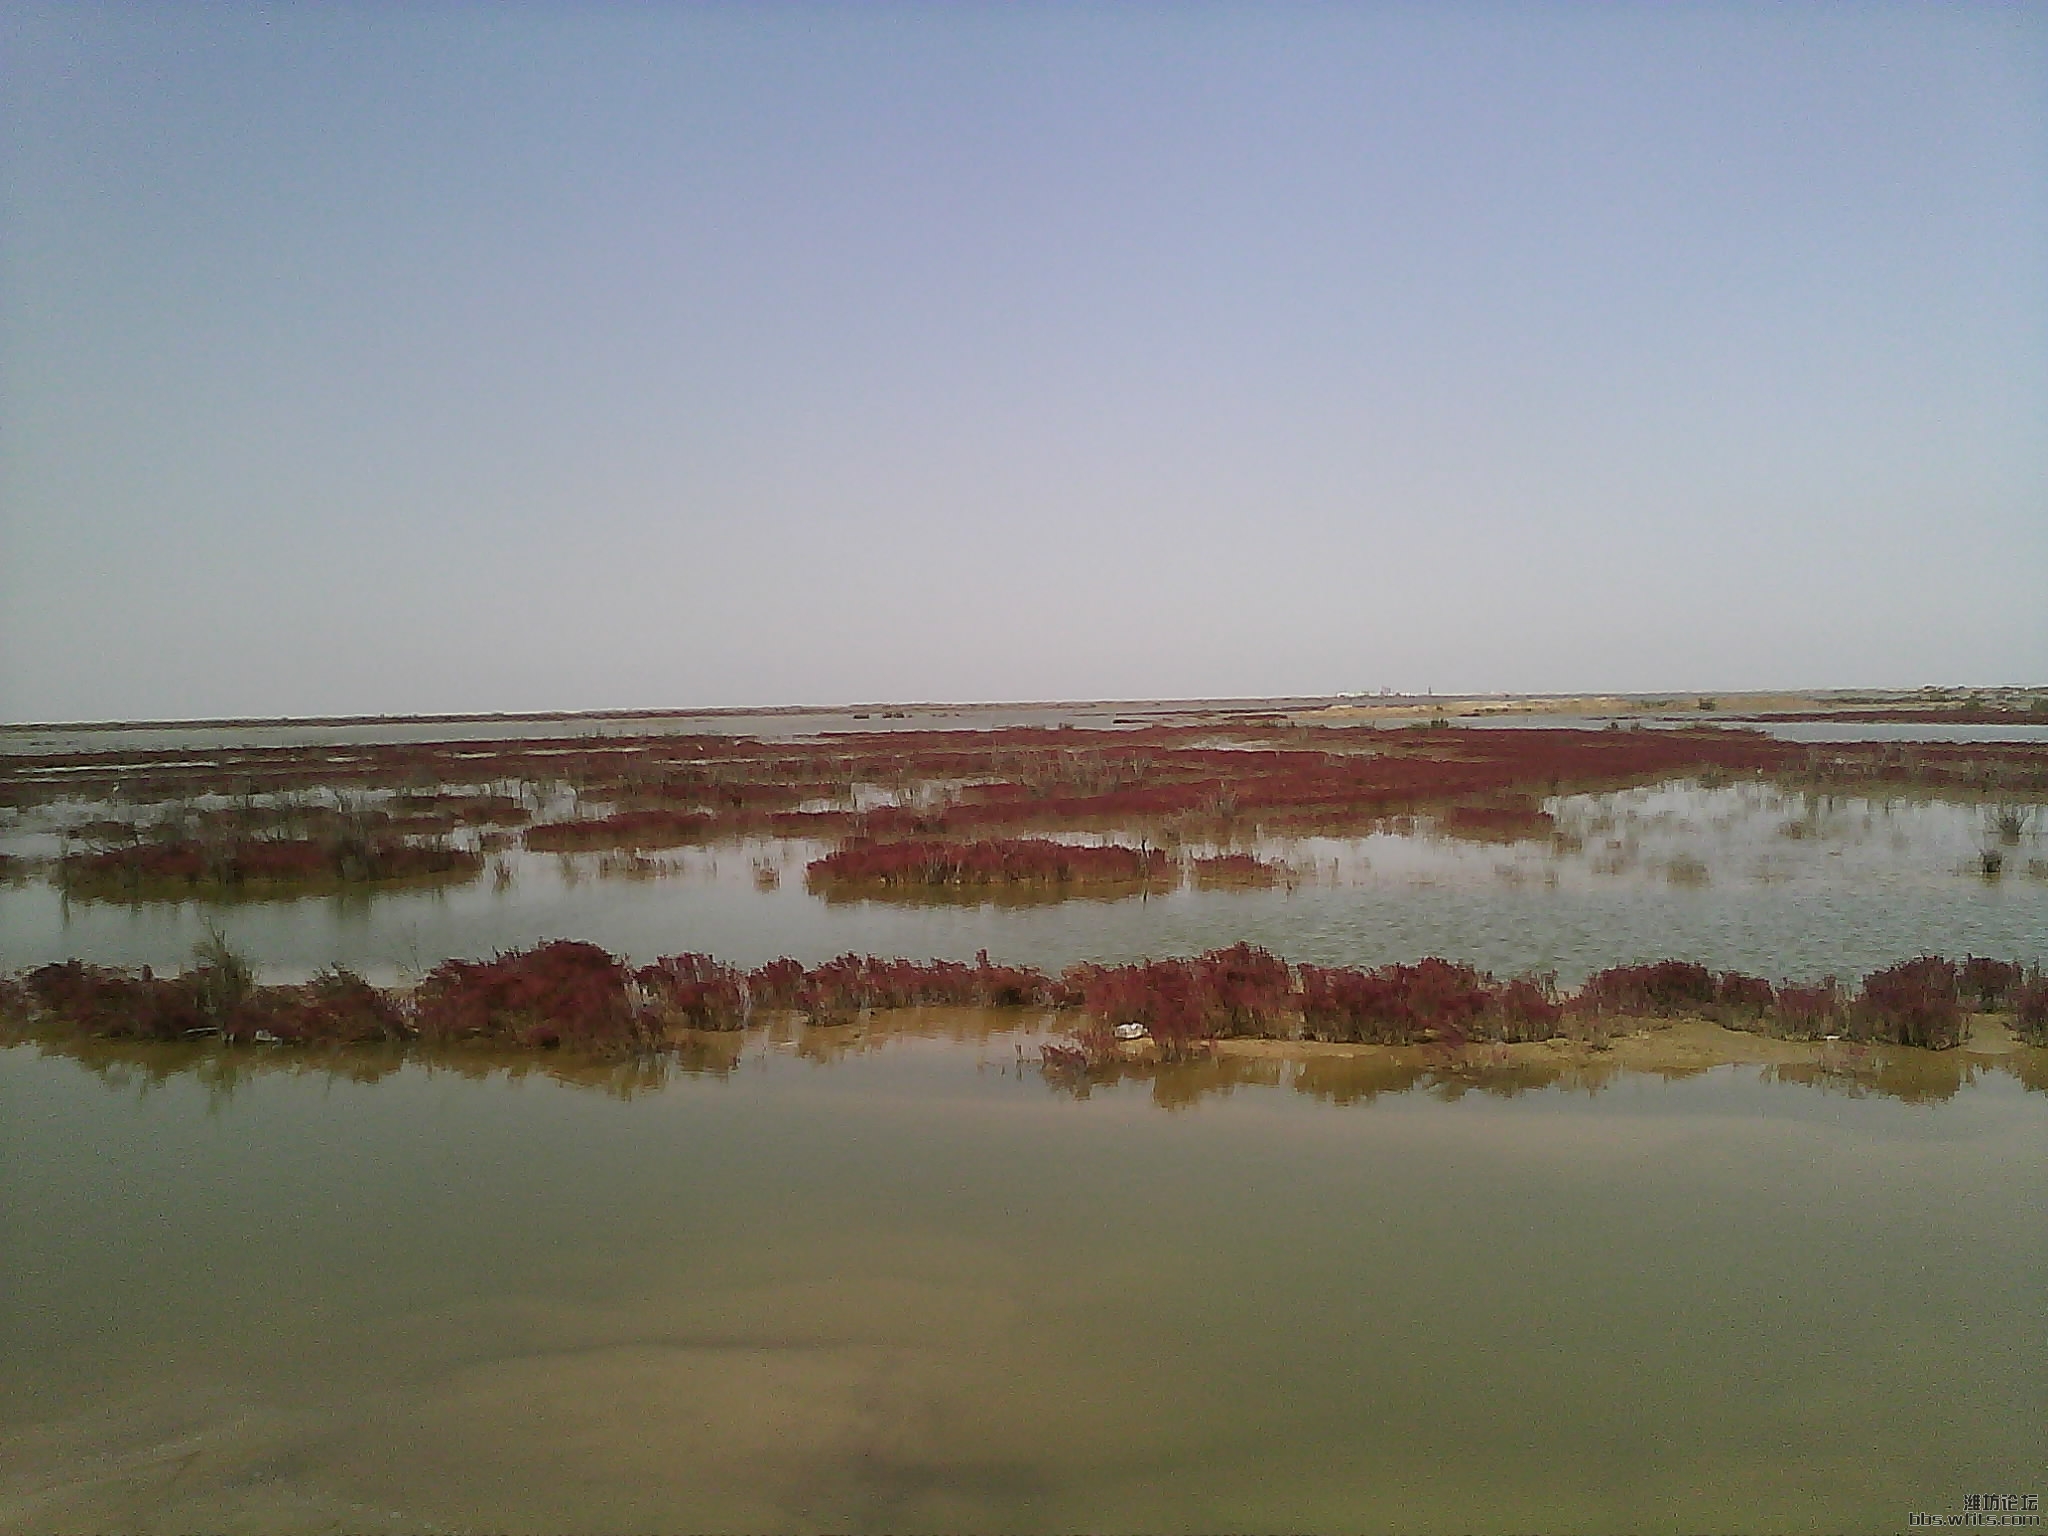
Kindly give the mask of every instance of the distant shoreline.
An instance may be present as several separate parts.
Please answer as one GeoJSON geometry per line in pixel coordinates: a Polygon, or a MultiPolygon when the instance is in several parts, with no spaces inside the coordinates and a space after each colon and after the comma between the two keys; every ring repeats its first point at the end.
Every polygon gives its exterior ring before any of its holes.
{"type": "Polygon", "coordinates": [[[1456,718],[1508,715],[1701,714],[1727,719],[1825,720],[1847,716],[1879,722],[2019,723],[2048,714],[2048,684],[1948,689],[1747,690],[1728,692],[1401,694],[1352,694],[1211,698],[933,701],[598,709],[0,722],[0,733],[437,725],[761,718],[774,719],[808,715],[872,715],[887,711],[923,716],[992,711],[1092,710],[1167,715],[1266,713],[1315,714],[1328,718],[1439,714],[1456,718]]]}

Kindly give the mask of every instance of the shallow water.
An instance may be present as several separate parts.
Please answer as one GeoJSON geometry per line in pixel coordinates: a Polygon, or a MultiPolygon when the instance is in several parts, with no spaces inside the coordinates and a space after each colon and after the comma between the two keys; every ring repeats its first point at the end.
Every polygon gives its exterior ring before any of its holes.
{"type": "MultiPolygon", "coordinates": [[[[1712,788],[1686,783],[1552,800],[1558,838],[1478,843],[1437,835],[1428,821],[1356,838],[1257,839],[1241,845],[1302,872],[1293,889],[1185,889],[1162,896],[1052,903],[825,901],[804,888],[804,866],[829,846],[790,839],[727,844],[652,855],[652,877],[602,876],[598,856],[505,855],[510,881],[352,897],[227,904],[71,902],[39,881],[0,887],[0,970],[75,956],[105,963],[179,968],[211,921],[271,976],[288,980],[340,961],[382,981],[404,980],[448,956],[476,956],[557,936],[587,939],[642,961],[689,949],[752,965],[786,953],[812,964],[843,952],[968,959],[985,947],[996,960],[1060,969],[1082,959],[1111,962],[1253,942],[1296,961],[1371,965],[1438,954],[1499,973],[1554,970],[1568,983],[1602,966],[1676,956],[1779,978],[1853,977],[1928,949],[2048,963],[2048,816],[2036,815],[2005,854],[2005,873],[1987,880],[1978,859],[1991,834],[1985,807],[1922,799],[1808,795],[1746,782],[1712,788]]],[[[63,814],[43,807],[17,823],[17,848],[38,816],[63,814]]]]}
{"type": "Polygon", "coordinates": [[[2048,1444],[2037,1305],[2048,1231],[2035,1217],[2048,1099],[1995,1072],[1934,1105],[1820,1092],[1748,1069],[1464,1096],[1253,1074],[1176,1097],[1140,1080],[1067,1095],[1017,1064],[1010,1036],[959,1035],[822,1051],[756,1034],[663,1079],[626,1068],[507,1072],[351,1057],[369,1081],[201,1051],[103,1052],[99,1072],[22,1047],[0,1052],[6,1349],[0,1352],[0,1526],[10,1529],[1143,1529],[1662,1530],[1903,1529],[1911,1511],[1957,1512],[1966,1491],[2037,1491],[2048,1444]]]}

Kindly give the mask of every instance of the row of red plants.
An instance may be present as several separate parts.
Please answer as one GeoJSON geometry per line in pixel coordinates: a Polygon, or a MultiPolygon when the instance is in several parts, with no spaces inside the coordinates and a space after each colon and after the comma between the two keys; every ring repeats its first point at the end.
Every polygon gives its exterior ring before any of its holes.
{"type": "Polygon", "coordinates": [[[383,991],[339,968],[300,986],[255,986],[246,966],[219,945],[184,975],[163,977],[70,961],[37,967],[7,984],[4,1012],[89,1036],[168,1040],[211,1034],[236,1042],[331,1044],[415,1040],[438,1045],[487,1044],[611,1053],[659,1049],[676,1029],[735,1030],[762,1016],[792,1012],[822,1023],[844,1022],[867,1010],[928,1006],[1081,1008],[1091,1019],[1083,1050],[1106,1054],[1115,1025],[1139,1024],[1168,1056],[1220,1037],[1294,1038],[1393,1045],[1542,1040],[1570,1032],[1572,1019],[1696,1016],[1798,1038],[1834,1037],[1947,1050],[1965,1038],[1968,1011],[2010,1011],[2024,1040],[2048,1046],[2048,976],[2004,961],[1923,956],[1870,974],[1852,995],[1831,979],[1817,986],[1790,985],[1676,960],[1604,969],[1567,997],[1540,976],[1499,980],[1470,966],[1437,958],[1367,969],[1294,965],[1247,943],[1197,956],[1117,966],[1077,965],[1058,975],[990,962],[914,961],[848,954],[811,968],[786,958],[747,970],[692,952],[636,968],[591,943],[558,941],[482,961],[446,960],[409,993],[383,991]]]}

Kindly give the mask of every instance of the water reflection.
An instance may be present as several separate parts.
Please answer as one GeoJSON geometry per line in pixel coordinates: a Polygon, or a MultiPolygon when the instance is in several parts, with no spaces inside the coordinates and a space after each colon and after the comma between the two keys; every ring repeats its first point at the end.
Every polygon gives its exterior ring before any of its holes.
{"type": "Polygon", "coordinates": [[[1917,1104],[1946,1103],[1971,1084],[2008,1074],[2029,1091],[2048,1094],[2048,1049],[1931,1052],[1840,1043],[1815,1046],[1811,1057],[1757,1063],[1623,1059],[1613,1054],[1532,1056],[1486,1046],[1457,1051],[1421,1047],[1304,1055],[1279,1045],[1257,1053],[1222,1051],[1171,1062],[1132,1056],[1080,1071],[1042,1061],[1038,1049],[1061,1024],[1057,1014],[933,1007],[831,1027],[789,1021],[741,1032],[691,1032],[666,1051],[627,1058],[579,1057],[569,1053],[375,1046],[316,1051],[200,1043],[184,1045],[96,1040],[35,1040],[22,1047],[44,1057],[71,1061],[116,1093],[144,1100],[179,1078],[196,1083],[216,1108],[265,1080],[377,1084],[407,1069],[472,1082],[543,1081],[624,1101],[660,1093],[686,1079],[727,1079],[749,1062],[770,1068],[779,1059],[826,1067],[921,1043],[979,1049],[950,1058],[966,1069],[999,1069],[1070,1100],[1139,1095],[1170,1113],[1250,1089],[1275,1089],[1336,1106],[1368,1105],[1384,1097],[1414,1095],[1452,1104],[1470,1095],[1506,1100],[1544,1091],[1598,1096],[1632,1076],[1678,1081],[1715,1071],[1755,1071],[1763,1081],[1806,1086],[1852,1098],[1882,1098],[1917,1104]]]}
{"type": "MultiPolygon", "coordinates": [[[[1857,1045],[1829,1045],[1815,1061],[1775,1063],[1766,1069],[1769,1080],[1804,1084],[1853,1098],[1884,1097],[1911,1103],[1940,1103],[1952,1099],[1964,1086],[1993,1070],[2010,1071],[2031,1089],[2043,1088],[2041,1073],[2025,1069],[2043,1064],[2016,1057],[1987,1059],[1962,1052],[1907,1052],[1857,1045]]],[[[2023,1057],[2048,1057],[2048,1053],[2026,1052],[2023,1057]]]]}
{"type": "Polygon", "coordinates": [[[36,1040],[27,1047],[40,1056],[71,1061],[116,1093],[146,1099],[175,1080],[190,1080],[204,1089],[210,1103],[222,1104],[264,1080],[316,1080],[363,1085],[379,1083],[407,1069],[474,1082],[535,1080],[597,1091],[613,1099],[628,1100],[669,1087],[679,1078],[726,1078],[740,1067],[745,1043],[738,1034],[702,1034],[684,1040],[665,1052],[631,1057],[582,1057],[561,1053],[443,1050],[370,1046],[317,1051],[207,1044],[184,1045],[94,1040],[36,1040]]]}
{"type": "Polygon", "coordinates": [[[0,1109],[8,1129],[0,1287],[23,1326],[0,1352],[0,1530],[1693,1530],[1888,1529],[1900,1510],[1946,1507],[1968,1448],[1967,1486],[2022,1488],[2040,1463],[2041,1385],[2033,1338],[2048,1234],[2028,1220],[2048,1115],[1984,1067],[1945,1103],[1887,1103],[1882,1069],[1860,1103],[1737,1067],[1667,1084],[1592,1064],[1534,1072],[1495,1053],[1199,1062],[1095,1084],[1086,1103],[1015,1065],[1038,1022],[929,1015],[907,1030],[759,1031],[691,1042],[706,1070],[548,1058],[84,1046],[0,1051],[0,1109]]]}

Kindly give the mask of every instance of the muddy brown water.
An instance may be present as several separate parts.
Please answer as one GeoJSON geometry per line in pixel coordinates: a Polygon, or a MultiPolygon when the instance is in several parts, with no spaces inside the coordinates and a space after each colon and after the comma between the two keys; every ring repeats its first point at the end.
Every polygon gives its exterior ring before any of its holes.
{"type": "Polygon", "coordinates": [[[1734,1066],[1685,1075],[1392,1071],[1386,1061],[1218,1064],[1062,1089],[1031,1066],[1028,1020],[723,1038],[665,1065],[102,1048],[0,1051],[3,1349],[0,1353],[0,1527],[9,1530],[1904,1530],[1912,1512],[1959,1512],[1966,1493],[2048,1491],[2048,1378],[2040,1370],[2048,1074],[1971,1067],[1930,1097],[1844,1065],[1805,1079],[1734,1066]]]}

